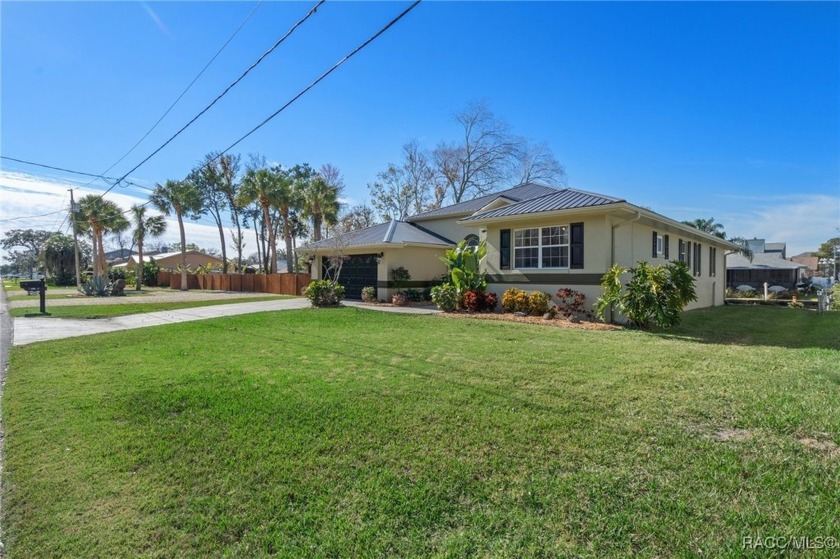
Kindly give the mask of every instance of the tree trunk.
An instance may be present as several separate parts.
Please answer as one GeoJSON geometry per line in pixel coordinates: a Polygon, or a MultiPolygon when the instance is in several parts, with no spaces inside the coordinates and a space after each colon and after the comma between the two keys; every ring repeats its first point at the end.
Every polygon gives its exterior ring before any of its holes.
{"type": "Polygon", "coordinates": [[[234,222],[236,226],[237,234],[236,244],[237,250],[237,271],[241,273],[242,267],[242,261],[243,239],[241,227],[239,220],[238,213],[234,212],[233,211],[232,216],[234,218],[234,222]]]}
{"type": "Polygon", "coordinates": [[[100,237],[99,241],[100,251],[100,271],[103,276],[106,276],[107,274],[108,267],[105,255],[104,246],[104,231],[100,229],[100,237]]]}
{"type": "Polygon", "coordinates": [[[254,227],[256,243],[258,264],[258,269],[263,269],[263,264],[262,249],[260,241],[259,229],[256,219],[254,221],[254,227]]]}
{"type": "Polygon", "coordinates": [[[141,291],[144,271],[143,256],[143,243],[140,239],[137,244],[138,248],[138,256],[139,262],[135,270],[136,277],[135,284],[135,291],[141,291]]]}
{"type": "Polygon", "coordinates": [[[274,233],[274,229],[271,225],[269,210],[269,205],[263,205],[264,220],[268,230],[269,240],[269,262],[268,273],[273,274],[277,272],[276,265],[277,267],[276,238],[274,233]]]}
{"type": "Polygon", "coordinates": [[[312,217],[313,221],[313,238],[315,242],[320,241],[322,238],[321,234],[322,222],[322,217],[319,213],[314,213],[312,217]]]}
{"type": "Polygon", "coordinates": [[[176,211],[179,227],[181,246],[181,291],[188,291],[188,282],[186,256],[186,248],[185,233],[181,211],[176,211]]]}
{"type": "Polygon", "coordinates": [[[286,257],[287,265],[287,272],[292,273],[293,271],[293,258],[294,260],[292,241],[292,230],[289,221],[289,212],[288,208],[283,208],[281,211],[281,215],[283,222],[283,235],[285,244],[287,259],[286,257]]]}
{"type": "Polygon", "coordinates": [[[217,218],[216,219],[220,237],[222,257],[223,263],[223,273],[227,273],[228,269],[225,240],[224,229],[220,217],[213,216],[217,218]]]}

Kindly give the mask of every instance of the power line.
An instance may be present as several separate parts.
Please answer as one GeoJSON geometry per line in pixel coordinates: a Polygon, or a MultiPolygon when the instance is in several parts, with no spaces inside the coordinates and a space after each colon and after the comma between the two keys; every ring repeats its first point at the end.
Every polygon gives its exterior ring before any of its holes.
{"type": "Polygon", "coordinates": [[[214,160],[219,158],[278,115],[284,110],[348,60],[371,43],[416,7],[422,0],[417,0],[406,9],[388,23],[377,32],[322,74],[276,111],[232,144],[218,154],[214,160]]]}
{"type": "Polygon", "coordinates": [[[102,172],[103,175],[108,172],[121,162],[139,146],[162,121],[199,79],[209,67],[231,42],[250,19],[260,6],[263,4],[264,0],[260,0],[257,4],[239,25],[225,42],[185,88],[156,121],[135,144],[114,163],[102,172]]]}
{"type": "Polygon", "coordinates": [[[0,219],[0,222],[16,221],[20,220],[37,218],[54,215],[66,211],[63,209],[55,211],[42,214],[27,216],[23,216],[11,218],[6,218],[0,219]]]}
{"type": "MultiPolygon", "coordinates": [[[[117,184],[157,154],[190,126],[213,106],[244,78],[248,74],[279,46],[299,27],[317,11],[317,9],[327,0],[319,0],[314,7],[309,10],[304,17],[299,20],[270,48],[262,55],[248,68],[210,103],[173,135],[157,148],[138,164],[118,179],[117,184]]],[[[113,185],[103,193],[103,195],[108,193],[116,185],[113,185]]]]}
{"type": "MultiPolygon", "coordinates": [[[[109,186],[113,187],[119,179],[115,177],[110,177],[99,174],[95,174],[51,165],[42,163],[5,156],[0,156],[0,159],[3,159],[20,163],[32,166],[50,169],[83,176],[95,177],[95,179],[100,179],[106,182],[109,186]]],[[[127,186],[133,186],[151,191],[151,188],[129,181],[124,181],[127,186]]],[[[88,185],[95,181],[91,181],[88,185]]]]}

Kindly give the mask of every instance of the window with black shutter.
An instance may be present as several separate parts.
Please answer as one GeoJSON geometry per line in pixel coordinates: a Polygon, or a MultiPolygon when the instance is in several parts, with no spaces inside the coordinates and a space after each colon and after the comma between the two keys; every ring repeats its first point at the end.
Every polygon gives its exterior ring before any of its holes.
{"type": "Polygon", "coordinates": [[[500,269],[510,269],[511,251],[511,229],[502,229],[500,232],[500,269]]]}
{"type": "Polygon", "coordinates": [[[678,258],[679,262],[686,263],[687,265],[686,256],[686,244],[684,240],[680,239],[678,242],[678,258]]]}
{"type": "Polygon", "coordinates": [[[570,226],[570,250],[571,254],[570,263],[570,268],[577,269],[582,269],[584,266],[584,223],[572,223],[570,226]]]}

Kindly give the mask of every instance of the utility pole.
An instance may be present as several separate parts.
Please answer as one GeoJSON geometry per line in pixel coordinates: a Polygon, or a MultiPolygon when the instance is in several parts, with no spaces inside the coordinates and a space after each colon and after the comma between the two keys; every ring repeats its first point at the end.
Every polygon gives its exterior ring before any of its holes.
{"type": "Polygon", "coordinates": [[[81,285],[80,264],[79,265],[80,258],[77,234],[77,228],[75,214],[79,209],[74,200],[73,189],[69,189],[71,205],[70,204],[71,219],[73,231],[74,247],[76,284],[78,289],[81,289],[82,283],[81,285]]]}

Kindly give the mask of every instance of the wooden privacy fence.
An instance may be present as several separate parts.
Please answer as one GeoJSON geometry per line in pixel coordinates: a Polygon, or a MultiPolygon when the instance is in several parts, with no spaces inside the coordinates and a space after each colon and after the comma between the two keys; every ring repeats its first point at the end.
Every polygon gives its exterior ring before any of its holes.
{"type": "MultiPolygon", "coordinates": [[[[311,282],[310,274],[291,273],[275,274],[212,274],[188,274],[188,288],[193,289],[280,294],[293,295],[300,295],[302,290],[311,282]]],[[[168,285],[172,289],[181,289],[181,274],[176,272],[160,271],[158,275],[158,285],[168,285]]]]}

